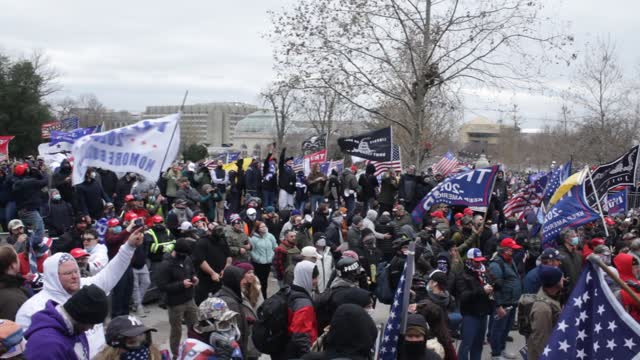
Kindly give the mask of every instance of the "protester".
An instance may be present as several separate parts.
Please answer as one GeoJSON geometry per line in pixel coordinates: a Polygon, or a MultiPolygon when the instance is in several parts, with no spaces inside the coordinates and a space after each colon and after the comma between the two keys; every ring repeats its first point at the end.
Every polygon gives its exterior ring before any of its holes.
{"type": "Polygon", "coordinates": [[[8,245],[0,245],[0,319],[15,320],[16,314],[18,310],[27,300],[30,295],[27,289],[23,287],[25,280],[19,272],[19,268],[18,255],[12,246],[8,245]]]}
{"type": "MultiPolygon", "coordinates": [[[[630,285],[631,290],[637,295],[640,295],[640,280],[638,280],[638,275],[640,275],[640,261],[635,257],[631,255],[623,253],[620,253],[615,257],[613,261],[619,273],[620,279],[630,285]]],[[[640,306],[626,290],[622,289],[620,293],[621,302],[625,309],[633,319],[640,322],[640,306]]]]}
{"type": "Polygon", "coordinates": [[[323,293],[329,285],[333,274],[334,263],[330,248],[326,244],[326,236],[321,232],[316,232],[314,235],[315,248],[320,257],[316,262],[316,267],[319,273],[318,282],[318,293],[323,293]]]}
{"type": "Polygon", "coordinates": [[[99,244],[98,234],[94,229],[88,229],[83,234],[83,249],[89,254],[89,258],[87,260],[87,267],[90,275],[95,275],[105,267],[109,261],[107,247],[103,244],[99,244]]]}
{"type": "Polygon", "coordinates": [[[163,355],[156,345],[152,343],[151,332],[156,332],[156,329],[147,327],[137,318],[133,316],[120,316],[112,319],[109,323],[106,330],[105,337],[107,346],[96,356],[95,360],[136,360],[140,359],[147,360],[162,360],[163,355]]]}
{"type": "MultiPolygon", "coordinates": [[[[127,269],[136,247],[142,245],[143,237],[141,231],[136,229],[129,237],[126,244],[122,245],[117,254],[101,272],[92,277],[80,278],[80,272],[76,261],[67,253],[57,253],[49,257],[44,264],[44,285],[41,291],[27,300],[20,308],[16,316],[16,322],[26,329],[31,325],[33,315],[37,312],[44,309],[49,299],[58,304],[63,304],[82,287],[93,284],[106,292],[111,291],[127,269]]],[[[86,335],[88,343],[90,358],[96,355],[104,345],[104,334],[102,325],[98,324],[86,335]]]]}
{"type": "Polygon", "coordinates": [[[45,219],[45,224],[48,230],[48,235],[51,237],[60,237],[68,229],[73,225],[74,213],[72,205],[63,199],[60,192],[56,189],[50,190],[50,200],[49,204],[48,215],[45,219]]]}
{"type": "Polygon", "coordinates": [[[266,224],[260,221],[256,221],[250,241],[252,247],[250,252],[252,263],[261,286],[262,296],[267,299],[268,278],[275,253],[275,249],[278,247],[274,236],[269,232],[266,224]]]}
{"type": "Polygon", "coordinates": [[[245,313],[243,310],[242,290],[249,278],[245,278],[246,269],[232,265],[226,268],[222,277],[222,287],[214,296],[224,301],[230,309],[238,314],[236,320],[240,334],[239,342],[240,348],[243,354],[247,354],[248,344],[248,324],[245,313]]]}
{"type": "Polygon", "coordinates": [[[541,282],[539,274],[540,269],[542,266],[546,266],[559,267],[561,262],[564,258],[557,249],[551,248],[546,248],[539,257],[540,265],[533,269],[529,271],[526,275],[524,281],[523,294],[536,294],[541,286],[541,282]]]}
{"type": "Polygon", "coordinates": [[[300,251],[296,245],[296,235],[295,231],[288,231],[285,236],[285,237],[274,251],[273,264],[276,277],[281,288],[285,285],[289,283],[287,273],[292,274],[296,263],[300,260],[300,251]]]}
{"type": "Polygon", "coordinates": [[[541,265],[539,268],[539,275],[541,283],[541,289],[537,292],[535,301],[532,307],[529,315],[532,333],[527,337],[527,356],[536,359],[540,358],[559,317],[561,310],[559,299],[563,286],[563,274],[558,268],[553,266],[541,265]]]}
{"type": "Polygon", "coordinates": [[[580,239],[575,231],[569,228],[565,228],[560,233],[558,240],[558,249],[563,258],[561,262],[560,269],[563,273],[565,278],[564,294],[560,301],[563,305],[567,300],[575,285],[582,269],[582,255],[577,248],[580,242],[580,239]]]}
{"type": "Polygon", "coordinates": [[[232,214],[230,217],[230,224],[226,230],[226,238],[228,242],[231,255],[233,261],[247,262],[250,261],[250,251],[252,246],[247,235],[244,231],[244,223],[238,214],[232,214]]]}
{"type": "Polygon", "coordinates": [[[188,327],[194,325],[197,320],[197,307],[194,301],[194,289],[198,284],[199,280],[195,273],[190,256],[191,252],[191,246],[188,240],[183,238],[177,240],[173,250],[168,258],[163,261],[154,275],[155,281],[159,289],[167,294],[166,302],[168,307],[168,311],[170,330],[170,346],[173,356],[177,358],[181,337],[183,319],[188,327]]]}
{"type": "Polygon", "coordinates": [[[427,349],[427,339],[429,328],[423,316],[419,314],[407,314],[407,329],[404,335],[402,344],[398,349],[398,360],[436,360],[440,357],[432,351],[427,349]]]}
{"type": "Polygon", "coordinates": [[[107,296],[101,288],[93,284],[83,287],[76,292],[65,302],[60,304],[53,300],[47,301],[44,309],[33,314],[32,323],[26,331],[24,336],[27,340],[25,355],[28,359],[36,359],[40,358],[65,360],[72,359],[80,359],[87,360],[95,356],[91,354],[91,344],[86,335],[94,326],[101,326],[108,313],[108,303],[107,296]]]}
{"type": "Polygon", "coordinates": [[[196,269],[199,282],[195,290],[195,303],[199,304],[212,294],[216,293],[222,287],[221,278],[223,269],[232,262],[229,246],[225,238],[225,233],[222,227],[216,227],[207,232],[204,236],[197,240],[192,257],[194,265],[196,269]]]}

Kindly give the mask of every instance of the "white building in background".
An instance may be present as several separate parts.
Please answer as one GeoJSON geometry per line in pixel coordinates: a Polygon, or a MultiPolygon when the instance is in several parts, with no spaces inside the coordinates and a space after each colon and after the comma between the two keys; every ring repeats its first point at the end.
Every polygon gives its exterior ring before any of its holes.
{"type": "MultiPolygon", "coordinates": [[[[243,103],[235,103],[222,102],[218,103],[210,103],[190,105],[184,105],[183,112],[180,122],[181,138],[181,144],[205,144],[210,146],[219,147],[225,144],[233,144],[234,134],[236,124],[247,115],[257,110],[256,106],[243,103]]],[[[151,119],[177,113],[180,107],[179,105],[168,105],[166,106],[147,106],[145,111],[142,115],[142,119],[151,119]]]]}

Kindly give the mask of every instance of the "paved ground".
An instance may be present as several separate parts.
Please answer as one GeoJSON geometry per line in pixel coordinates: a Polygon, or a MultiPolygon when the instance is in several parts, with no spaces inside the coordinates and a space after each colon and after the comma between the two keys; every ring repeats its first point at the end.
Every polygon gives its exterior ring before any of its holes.
{"type": "MultiPolygon", "coordinates": [[[[158,332],[153,335],[154,343],[159,344],[161,349],[169,349],[169,327],[167,310],[161,309],[156,304],[148,306],[150,312],[146,317],[141,319],[148,326],[158,329],[158,332]]],[[[507,343],[507,351],[512,352],[517,354],[519,349],[524,346],[524,338],[515,331],[510,334],[514,338],[514,342],[507,343]]],[[[375,314],[375,322],[382,324],[386,322],[389,310],[388,306],[383,304],[379,304],[376,309],[375,314]]],[[[276,281],[272,278],[270,278],[268,293],[272,295],[278,288],[276,281]]],[[[483,353],[482,360],[491,359],[489,346],[485,345],[483,349],[483,353]]],[[[186,334],[186,326],[183,330],[183,340],[186,334]]],[[[269,356],[264,355],[261,359],[269,359],[269,356]]],[[[459,342],[454,343],[456,350],[459,342]]]]}

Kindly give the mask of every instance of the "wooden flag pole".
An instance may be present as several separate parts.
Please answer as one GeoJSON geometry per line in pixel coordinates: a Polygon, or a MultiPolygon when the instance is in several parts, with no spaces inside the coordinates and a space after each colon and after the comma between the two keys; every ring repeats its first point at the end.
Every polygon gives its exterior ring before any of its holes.
{"type": "Polygon", "coordinates": [[[591,263],[598,266],[610,277],[628,293],[636,302],[640,307],[640,297],[621,279],[601,260],[599,256],[595,254],[590,254],[587,258],[591,263]]]}

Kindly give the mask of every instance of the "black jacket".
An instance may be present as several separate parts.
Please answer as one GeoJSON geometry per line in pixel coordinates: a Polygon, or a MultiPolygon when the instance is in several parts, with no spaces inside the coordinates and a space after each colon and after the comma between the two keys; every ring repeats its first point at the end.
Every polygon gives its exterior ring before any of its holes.
{"type": "Polygon", "coordinates": [[[125,196],[131,193],[132,186],[135,182],[135,178],[129,178],[127,174],[118,180],[115,191],[116,195],[114,201],[115,210],[119,211],[124,204],[124,200],[125,196]]]}
{"type": "Polygon", "coordinates": [[[71,181],[65,181],[66,178],[70,178],[72,175],[72,169],[70,165],[68,160],[64,159],[61,163],[60,167],[55,171],[52,177],[52,186],[60,192],[62,199],[70,203],[73,203],[73,189],[71,181]]]}
{"type": "Polygon", "coordinates": [[[29,296],[27,290],[21,286],[25,280],[20,276],[15,276],[4,274],[0,276],[0,319],[5,319],[15,321],[15,317],[18,310],[27,300],[29,296]]]}
{"type": "Polygon", "coordinates": [[[61,235],[73,225],[74,214],[72,205],[62,200],[60,201],[51,201],[49,204],[49,213],[45,220],[47,227],[49,230],[49,236],[56,237],[61,235]]]}
{"type": "Polygon", "coordinates": [[[191,259],[189,256],[183,258],[171,257],[165,258],[158,268],[154,277],[155,282],[159,290],[167,293],[167,306],[173,306],[183,304],[194,298],[194,287],[185,288],[183,282],[187,279],[192,279],[195,273],[191,259]]]}
{"type": "Polygon", "coordinates": [[[54,253],[61,252],[65,252],[69,253],[73,248],[83,248],[82,233],[78,231],[75,227],[72,227],[55,241],[53,241],[52,246],[51,252],[54,253]]]}
{"type": "Polygon", "coordinates": [[[278,178],[279,188],[284,190],[290,194],[294,194],[296,189],[295,187],[296,181],[296,175],[292,168],[285,164],[285,149],[283,149],[280,155],[279,164],[279,174],[278,178]]]}
{"type": "Polygon", "coordinates": [[[262,181],[262,190],[265,191],[275,192],[277,189],[277,176],[275,167],[270,175],[270,165],[271,153],[269,153],[265,159],[263,164],[262,181]]]}
{"type": "Polygon", "coordinates": [[[48,180],[39,173],[34,174],[21,177],[14,177],[13,185],[12,188],[17,210],[25,209],[28,210],[39,210],[42,204],[42,194],[41,189],[48,185],[48,180]]]}
{"type": "Polygon", "coordinates": [[[100,177],[100,181],[105,193],[111,198],[116,191],[118,181],[118,177],[113,171],[101,169],[96,169],[100,177]]]}
{"type": "Polygon", "coordinates": [[[492,311],[492,301],[484,291],[484,286],[473,271],[465,267],[463,274],[456,277],[455,292],[458,295],[460,304],[460,311],[462,315],[481,316],[489,315],[492,311]]]}
{"type": "Polygon", "coordinates": [[[110,198],[105,194],[102,187],[99,182],[94,180],[92,181],[85,181],[75,187],[76,191],[76,197],[78,204],[77,213],[82,216],[87,215],[91,216],[91,218],[96,219],[101,218],[104,206],[103,201],[109,202],[110,198]]]}
{"type": "Polygon", "coordinates": [[[222,288],[213,296],[220,298],[226,302],[229,309],[238,313],[237,320],[238,327],[241,334],[240,345],[243,354],[247,354],[248,338],[248,325],[242,303],[242,295],[240,287],[240,282],[245,274],[243,270],[234,266],[230,266],[226,268],[222,277],[222,288]]]}
{"type": "Polygon", "coordinates": [[[341,228],[334,222],[332,220],[326,230],[326,245],[330,247],[334,252],[335,248],[336,247],[337,247],[341,244],[340,241],[340,234],[341,228]]]}
{"type": "Polygon", "coordinates": [[[245,187],[247,191],[258,191],[260,188],[261,178],[260,169],[255,165],[251,165],[247,170],[244,175],[244,179],[245,187]]]}

